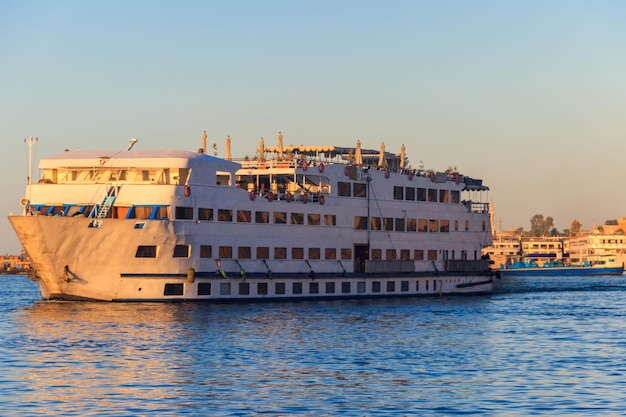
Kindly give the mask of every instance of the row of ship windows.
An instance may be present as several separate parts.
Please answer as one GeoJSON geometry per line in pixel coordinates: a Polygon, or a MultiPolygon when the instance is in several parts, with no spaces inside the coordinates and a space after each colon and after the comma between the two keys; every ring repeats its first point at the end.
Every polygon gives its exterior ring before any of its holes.
{"type": "MultiPolygon", "coordinates": [[[[408,249],[400,249],[399,254],[396,249],[382,249],[375,248],[370,250],[370,260],[383,260],[383,252],[385,256],[384,260],[423,260],[434,261],[438,260],[438,251],[434,249],[425,250],[421,249],[416,249],[412,251],[408,249]]],[[[232,246],[218,246],[216,259],[252,259],[253,247],[243,246],[237,247],[237,254],[235,258],[232,246]]],[[[270,247],[256,247],[255,259],[273,259],[284,260],[288,259],[288,249],[284,247],[273,247],[273,258],[270,257],[270,247]]],[[[322,259],[322,250],[318,248],[308,248],[305,258],[305,248],[295,247],[290,250],[292,260],[317,260],[322,259]]],[[[156,258],[158,254],[158,245],[139,245],[134,257],[141,258],[156,258]]],[[[191,253],[191,245],[174,245],[173,258],[189,258],[191,253]]],[[[213,247],[209,245],[200,245],[199,258],[213,258],[213,247]]],[[[337,260],[338,256],[336,248],[324,248],[323,255],[325,260],[337,260]]],[[[339,260],[352,260],[352,248],[340,248],[339,253],[339,260]]],[[[467,250],[461,250],[461,259],[467,259],[467,250]]],[[[444,260],[449,258],[449,251],[442,251],[442,256],[444,260]]],[[[455,259],[455,251],[452,250],[450,259],[455,259]]]]}
{"type": "MultiPolygon", "coordinates": [[[[394,186],[393,195],[395,200],[401,200],[425,202],[456,203],[460,203],[460,191],[456,190],[421,188],[394,186]]],[[[367,198],[367,188],[366,184],[360,183],[338,182],[338,196],[356,197],[367,198]]]]}
{"type": "MultiPolygon", "coordinates": [[[[369,222],[370,230],[383,230],[388,231],[446,233],[450,231],[450,220],[381,217],[371,217],[369,222]]],[[[325,226],[336,226],[336,215],[328,214],[321,215],[314,213],[298,213],[255,211],[254,216],[255,223],[269,223],[271,217],[273,224],[288,224],[301,225],[305,225],[305,218],[307,225],[321,225],[323,220],[325,226]]],[[[217,209],[217,220],[221,222],[232,222],[236,214],[236,221],[242,223],[252,222],[252,210],[238,210],[234,213],[233,209],[217,209]]],[[[175,218],[183,220],[193,220],[193,207],[176,206],[175,211],[175,218]]],[[[198,221],[213,221],[215,217],[213,208],[198,208],[198,221]]],[[[354,216],[354,228],[358,230],[368,230],[368,217],[360,216],[354,216]]],[[[459,221],[455,220],[453,224],[455,232],[459,230],[459,221]]],[[[469,220],[464,221],[464,230],[469,231],[469,220]]],[[[482,230],[486,231],[486,222],[482,221],[482,230]]]]}
{"type": "MultiPolygon", "coordinates": [[[[167,283],[164,289],[164,296],[182,296],[184,293],[184,283],[167,283]]],[[[199,282],[197,286],[197,295],[202,296],[208,296],[212,295],[212,284],[209,282],[199,282]]],[[[223,282],[219,284],[219,296],[228,296],[233,295],[231,282],[223,282]]],[[[269,295],[269,286],[267,282],[258,282],[256,285],[256,295],[269,295]]],[[[282,282],[274,282],[274,295],[286,295],[286,283],[282,282]]],[[[337,283],[330,281],[323,286],[324,294],[337,294],[337,283]]],[[[250,295],[250,282],[240,282],[238,285],[238,295],[250,295]]],[[[352,282],[344,281],[340,283],[340,294],[352,294],[352,282]]],[[[303,282],[292,282],[291,295],[299,295],[303,294],[303,282]]],[[[381,281],[371,281],[371,293],[382,293],[383,289],[381,281]]],[[[309,282],[309,294],[320,294],[320,282],[309,282]]],[[[396,286],[396,281],[386,281],[385,285],[386,293],[394,293],[397,291],[396,286]]],[[[362,294],[366,293],[366,282],[362,281],[356,283],[356,290],[357,294],[362,294]]],[[[400,292],[409,292],[409,281],[400,281],[400,292]]],[[[437,280],[433,280],[432,285],[432,291],[437,292],[437,280]]],[[[415,291],[420,291],[420,282],[416,281],[415,291]]],[[[429,281],[425,281],[425,291],[429,291],[429,281]]]]}

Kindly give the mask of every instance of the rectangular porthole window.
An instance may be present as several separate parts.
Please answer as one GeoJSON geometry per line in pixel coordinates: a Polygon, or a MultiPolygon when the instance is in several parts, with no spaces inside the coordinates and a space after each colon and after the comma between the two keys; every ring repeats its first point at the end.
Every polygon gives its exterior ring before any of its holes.
{"type": "Polygon", "coordinates": [[[140,223],[135,223],[134,225],[134,229],[145,229],[146,227],[146,223],[142,223],[144,222],[140,223]]]}
{"type": "Polygon", "coordinates": [[[213,209],[207,208],[199,208],[198,211],[198,220],[205,221],[213,221],[213,209]]]}
{"type": "Polygon", "coordinates": [[[387,292],[395,292],[395,281],[387,281],[386,285],[387,287],[387,292]]]}
{"type": "Polygon", "coordinates": [[[182,207],[178,206],[176,207],[175,208],[175,218],[178,219],[193,219],[193,207],[182,207]]]}
{"type": "Polygon", "coordinates": [[[341,290],[343,294],[349,294],[351,291],[351,282],[342,282],[342,288],[341,290]]]}
{"type": "Polygon", "coordinates": [[[364,282],[357,282],[357,293],[361,294],[366,292],[366,283],[364,282]]]}
{"type": "Polygon", "coordinates": [[[302,294],[303,290],[302,283],[300,282],[294,282],[292,285],[292,292],[295,296],[296,295],[302,294]]]}
{"type": "Polygon", "coordinates": [[[176,245],[174,249],[173,256],[175,258],[188,258],[189,256],[189,245],[176,245]]]}
{"type": "Polygon", "coordinates": [[[198,283],[198,288],[197,288],[199,297],[201,295],[211,295],[211,283],[198,283]]]}
{"type": "Polygon", "coordinates": [[[408,292],[409,290],[409,281],[401,281],[401,292],[408,292]]]}
{"type": "Polygon", "coordinates": [[[261,282],[257,284],[257,294],[260,295],[267,295],[268,293],[268,284],[265,282],[261,282]]]}
{"type": "Polygon", "coordinates": [[[230,295],[231,291],[231,283],[229,282],[225,283],[220,283],[220,295],[224,296],[229,295],[230,295]]]}
{"type": "Polygon", "coordinates": [[[375,293],[380,293],[381,291],[381,282],[379,281],[376,281],[372,282],[372,292],[375,293]]]}
{"type": "Polygon", "coordinates": [[[157,254],[157,247],[152,245],[148,246],[146,246],[140,245],[142,246],[138,246],[135,257],[140,258],[156,258],[157,254]]]}
{"type": "Polygon", "coordinates": [[[250,293],[250,284],[247,282],[240,282],[239,285],[239,295],[249,295],[250,293]]]}
{"type": "Polygon", "coordinates": [[[284,295],[286,290],[286,287],[284,282],[280,283],[276,283],[275,286],[275,294],[278,295],[284,295]]]}
{"type": "Polygon", "coordinates": [[[309,285],[309,293],[312,294],[318,294],[319,292],[319,283],[315,282],[310,282],[309,285]]]}
{"type": "Polygon", "coordinates": [[[334,294],[335,292],[335,283],[333,282],[327,282],[325,286],[325,290],[326,294],[334,294]]]}
{"type": "Polygon", "coordinates": [[[164,296],[176,296],[183,295],[183,289],[184,285],[181,283],[182,284],[175,283],[177,284],[165,284],[164,291],[164,296]]]}

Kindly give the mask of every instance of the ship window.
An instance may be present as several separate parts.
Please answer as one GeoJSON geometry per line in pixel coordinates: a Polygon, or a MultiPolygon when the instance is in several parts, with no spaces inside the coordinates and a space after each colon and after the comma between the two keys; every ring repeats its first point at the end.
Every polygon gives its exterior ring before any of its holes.
{"type": "Polygon", "coordinates": [[[169,217],[169,207],[167,206],[155,206],[151,216],[152,219],[168,219],[169,217]]]}
{"type": "Polygon", "coordinates": [[[409,281],[401,281],[401,292],[408,292],[409,290],[409,281]]]}
{"type": "Polygon", "coordinates": [[[457,231],[458,231],[458,220],[455,220],[454,223],[454,230],[457,231]]]}
{"type": "Polygon", "coordinates": [[[213,221],[213,209],[209,208],[198,208],[198,220],[207,221],[213,221]]]}
{"type": "Polygon", "coordinates": [[[401,260],[410,260],[410,250],[406,249],[401,249],[400,252],[400,256],[401,260]]]}
{"type": "Polygon", "coordinates": [[[336,259],[336,248],[325,248],[325,258],[323,259],[332,260],[336,259]]]}
{"type": "Polygon", "coordinates": [[[315,214],[309,213],[307,217],[307,224],[310,225],[320,225],[320,221],[321,217],[320,214],[315,214]]]}
{"type": "Polygon", "coordinates": [[[465,220],[465,231],[468,231],[469,229],[469,221],[467,220],[465,220]]]}
{"type": "Polygon", "coordinates": [[[338,182],[338,196],[348,196],[348,198],[351,194],[351,184],[348,182],[338,182]]]}
{"type": "Polygon", "coordinates": [[[436,233],[438,230],[438,220],[434,219],[430,219],[429,222],[429,232],[434,233],[436,233]]]}
{"type": "Polygon", "coordinates": [[[335,215],[327,214],[325,215],[324,216],[324,224],[327,226],[335,226],[336,224],[336,217],[335,215]]]}
{"type": "Polygon", "coordinates": [[[255,222],[258,223],[269,223],[269,212],[267,211],[258,211],[256,212],[255,213],[255,222]]]}
{"type": "Polygon", "coordinates": [[[204,295],[211,295],[211,283],[207,283],[201,282],[203,283],[198,283],[197,291],[199,296],[204,295]]]}
{"type": "Polygon", "coordinates": [[[439,231],[443,233],[445,233],[449,232],[449,220],[440,220],[439,225],[439,231]]]}
{"type": "Polygon", "coordinates": [[[432,250],[428,250],[428,260],[437,260],[437,252],[438,251],[430,249],[432,250]]]}
{"type": "Polygon", "coordinates": [[[428,223],[426,219],[419,219],[418,222],[418,231],[421,232],[427,232],[428,230],[428,223]]]}
{"type": "Polygon", "coordinates": [[[309,285],[309,293],[312,294],[318,294],[319,292],[319,283],[317,282],[310,282],[309,285]]]}
{"type": "Polygon", "coordinates": [[[237,210],[237,222],[251,222],[251,211],[247,210],[237,210]]]}
{"type": "Polygon", "coordinates": [[[373,293],[377,293],[381,292],[381,282],[379,281],[373,281],[372,284],[372,291],[373,293]]]}
{"type": "Polygon", "coordinates": [[[371,230],[376,231],[381,230],[381,218],[379,217],[372,217],[371,220],[371,230]]]}
{"type": "Polygon", "coordinates": [[[275,247],[274,250],[274,259],[286,259],[287,257],[287,249],[284,247],[275,247]]]}
{"type": "Polygon", "coordinates": [[[267,295],[268,293],[268,284],[265,282],[259,282],[257,285],[257,294],[260,295],[267,295]]]}
{"type": "Polygon", "coordinates": [[[393,231],[394,225],[394,219],[385,217],[383,220],[384,228],[384,230],[389,231],[393,231]]]}
{"type": "Polygon", "coordinates": [[[357,282],[357,293],[361,294],[366,292],[366,283],[363,281],[359,281],[361,282],[357,282]]]}
{"type": "Polygon", "coordinates": [[[220,282],[220,295],[224,296],[232,294],[231,293],[231,283],[229,282],[225,282],[227,283],[222,282],[221,284],[220,282]]]}
{"type": "Polygon", "coordinates": [[[269,247],[257,247],[256,250],[256,258],[259,259],[269,259],[269,247]]]}
{"type": "Polygon", "coordinates": [[[279,282],[275,283],[275,294],[280,295],[284,295],[286,291],[286,286],[284,282],[279,282]]]}
{"type": "Polygon", "coordinates": [[[240,282],[238,286],[239,295],[249,295],[250,293],[250,284],[247,282],[240,282]]]}
{"type": "Polygon", "coordinates": [[[172,296],[183,295],[183,288],[185,286],[181,283],[182,284],[174,283],[166,283],[164,289],[164,296],[172,296]]]}
{"type": "Polygon", "coordinates": [[[243,259],[250,259],[251,257],[251,247],[238,247],[238,258],[243,259]]]}
{"type": "Polygon", "coordinates": [[[371,249],[371,259],[374,260],[381,260],[382,258],[382,250],[380,249],[371,249]]]}
{"type": "Polygon", "coordinates": [[[299,248],[296,247],[292,248],[292,259],[303,259],[304,257],[304,252],[303,248],[299,248]]]}
{"type": "Polygon", "coordinates": [[[210,245],[201,245],[200,248],[200,258],[212,258],[212,246],[210,245]]]}
{"type": "Polygon", "coordinates": [[[426,189],[424,188],[417,188],[416,191],[416,200],[419,201],[425,201],[427,200],[426,195],[426,189]]]}
{"type": "Polygon", "coordinates": [[[311,259],[320,259],[320,248],[309,248],[308,253],[308,258],[311,259]]]}
{"type": "Polygon", "coordinates": [[[354,183],[353,186],[353,196],[356,197],[360,197],[365,198],[367,195],[366,188],[366,184],[358,183],[354,183]]]}
{"type": "Polygon", "coordinates": [[[460,191],[456,190],[452,190],[451,193],[451,203],[459,203],[460,201],[460,191]]]}
{"type": "MultiPolygon", "coordinates": [[[[153,207],[151,206],[133,206],[132,211],[132,212],[129,217],[130,218],[146,219],[150,219],[152,212],[153,207]]],[[[178,208],[176,208],[176,216],[178,216],[178,208]]]]}
{"type": "Polygon", "coordinates": [[[335,292],[335,282],[326,282],[325,289],[326,294],[334,294],[335,292]]]}
{"type": "Polygon", "coordinates": [[[415,188],[411,187],[406,187],[405,192],[405,200],[414,201],[415,199],[415,188]]]}
{"type": "MultiPolygon", "coordinates": [[[[175,209],[175,218],[178,219],[193,219],[193,207],[185,207],[177,206],[175,209]]],[[[149,207],[150,211],[152,211],[152,207],[149,207]]],[[[149,219],[150,215],[148,215],[149,219]]]]}
{"type": "Polygon", "coordinates": [[[341,285],[341,292],[344,294],[349,294],[351,291],[351,282],[342,282],[341,285]]]}
{"type": "Polygon", "coordinates": [[[486,229],[486,223],[483,219],[482,226],[482,231],[485,231],[486,229]]]}
{"type": "Polygon", "coordinates": [[[223,222],[232,222],[233,217],[233,213],[231,209],[218,209],[218,221],[223,222]]]}
{"type": "Polygon", "coordinates": [[[228,259],[232,258],[232,247],[230,246],[220,246],[219,249],[219,258],[224,258],[228,259]]]}
{"type": "Polygon", "coordinates": [[[297,224],[299,225],[304,224],[304,215],[301,213],[291,213],[291,217],[290,215],[291,220],[291,224],[297,224]]]}
{"type": "Polygon", "coordinates": [[[352,249],[350,248],[342,248],[341,251],[341,259],[344,260],[351,260],[352,258],[352,249]]]}
{"type": "Polygon", "coordinates": [[[142,246],[138,246],[135,257],[140,258],[156,258],[157,252],[157,247],[152,245],[148,246],[146,246],[140,245],[142,246]]]}
{"type": "Polygon", "coordinates": [[[449,197],[448,190],[439,190],[439,202],[444,203],[448,203],[449,201],[449,197]]]}
{"type": "Polygon", "coordinates": [[[419,283],[419,280],[417,280],[416,283],[416,292],[419,292],[420,290],[419,285],[420,287],[419,283]]]}
{"type": "Polygon", "coordinates": [[[387,249],[386,252],[386,260],[396,260],[396,258],[397,254],[395,249],[387,249]]]}
{"type": "Polygon", "coordinates": [[[397,200],[404,200],[404,187],[400,186],[394,186],[394,191],[393,189],[394,195],[394,199],[397,200]]]}
{"type": "Polygon", "coordinates": [[[145,229],[147,225],[145,222],[137,222],[139,223],[135,223],[133,227],[135,229],[145,229]]]}
{"type": "Polygon", "coordinates": [[[287,214],[284,212],[274,212],[274,224],[286,224],[287,222],[287,214]]]}
{"type": "Polygon", "coordinates": [[[367,217],[359,216],[355,216],[354,219],[354,226],[356,230],[367,230],[367,217]]]}
{"type": "Polygon", "coordinates": [[[189,245],[175,245],[173,255],[174,258],[188,258],[189,256],[189,245]]]}
{"type": "Polygon", "coordinates": [[[302,294],[303,291],[302,282],[294,282],[292,285],[292,294],[296,295],[301,294],[302,294]]]}
{"type": "Polygon", "coordinates": [[[386,286],[387,287],[386,290],[388,292],[395,292],[395,281],[387,281],[386,286]]]}
{"type": "Polygon", "coordinates": [[[428,202],[437,202],[437,189],[428,189],[428,202]]]}
{"type": "Polygon", "coordinates": [[[410,218],[408,219],[407,220],[407,229],[405,229],[409,232],[415,232],[417,229],[417,220],[415,219],[410,218]]]}
{"type": "Polygon", "coordinates": [[[421,249],[418,249],[414,250],[414,260],[424,260],[424,251],[421,249]]]}

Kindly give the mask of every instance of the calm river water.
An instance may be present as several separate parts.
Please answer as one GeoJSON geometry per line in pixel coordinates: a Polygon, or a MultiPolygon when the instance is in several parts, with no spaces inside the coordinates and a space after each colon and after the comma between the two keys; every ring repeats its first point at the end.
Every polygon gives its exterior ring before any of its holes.
{"type": "Polygon", "coordinates": [[[411,299],[222,305],[183,303],[108,303],[40,301],[36,285],[23,276],[0,276],[0,416],[56,415],[65,416],[182,416],[205,415],[234,416],[265,415],[288,416],[395,416],[464,415],[488,416],[571,415],[626,415],[626,277],[548,278],[502,282],[493,295],[411,299]]]}

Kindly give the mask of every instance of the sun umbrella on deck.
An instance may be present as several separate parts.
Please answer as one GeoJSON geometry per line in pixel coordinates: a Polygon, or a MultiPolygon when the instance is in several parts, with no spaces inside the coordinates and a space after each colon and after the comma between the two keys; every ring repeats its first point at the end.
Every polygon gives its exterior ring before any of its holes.
{"type": "Polygon", "coordinates": [[[281,160],[283,156],[283,136],[281,132],[279,130],[278,137],[278,145],[277,147],[278,159],[281,160]]]}
{"type": "Polygon", "coordinates": [[[262,162],[264,159],[265,148],[264,143],[264,139],[261,137],[258,150],[259,152],[259,158],[262,162]]]}
{"type": "Polygon", "coordinates": [[[362,160],[361,143],[360,140],[357,140],[356,148],[355,153],[355,163],[358,165],[362,165],[363,161],[362,160]]]}
{"type": "Polygon", "coordinates": [[[403,143],[401,147],[400,160],[400,168],[404,168],[405,162],[405,153],[406,151],[405,146],[403,143]]]}
{"type": "Polygon", "coordinates": [[[385,146],[384,142],[381,143],[380,154],[378,164],[378,166],[382,166],[384,165],[385,155],[385,146]]]}

